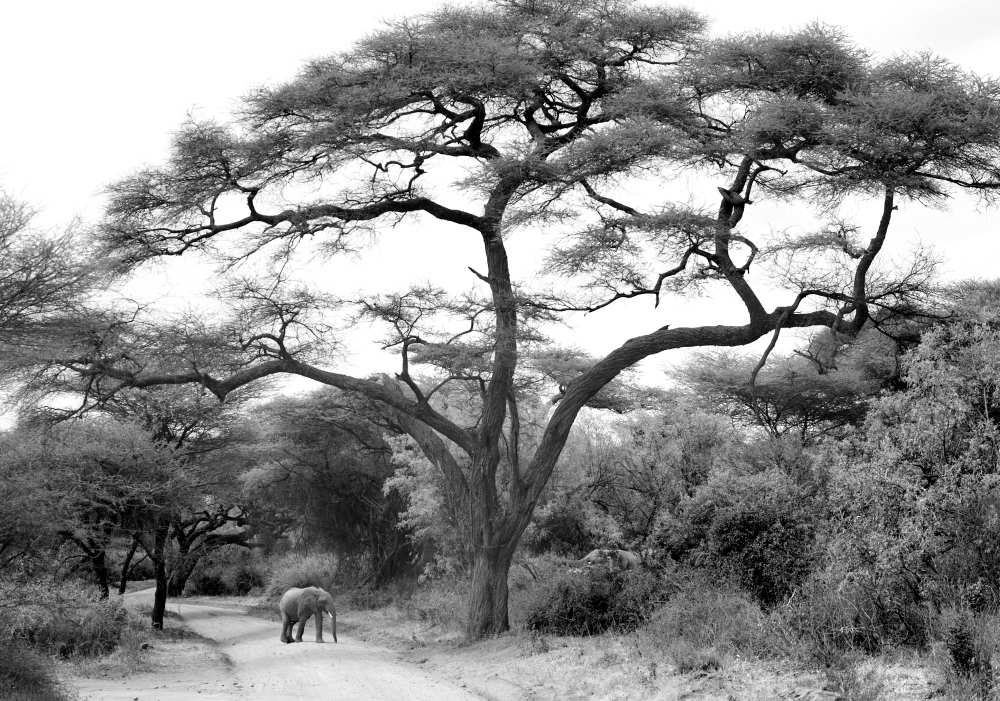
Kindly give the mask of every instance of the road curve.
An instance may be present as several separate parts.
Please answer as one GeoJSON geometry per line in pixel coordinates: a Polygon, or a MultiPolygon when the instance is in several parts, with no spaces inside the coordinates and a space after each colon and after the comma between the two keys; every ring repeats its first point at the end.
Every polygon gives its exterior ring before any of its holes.
{"type": "MultiPolygon", "coordinates": [[[[182,600],[168,605],[190,629],[213,643],[220,656],[220,664],[191,664],[190,673],[155,675],[148,674],[115,682],[80,684],[81,699],[108,701],[120,699],[150,701],[255,699],[259,700],[282,699],[366,701],[470,701],[481,698],[465,689],[435,678],[419,668],[399,662],[390,651],[341,635],[339,643],[329,642],[329,629],[325,630],[328,641],[322,645],[312,642],[314,635],[313,620],[308,623],[302,643],[284,644],[279,641],[280,624],[249,616],[241,609],[189,603],[182,600]]],[[[136,592],[130,599],[142,599],[146,592],[136,592]]]]}

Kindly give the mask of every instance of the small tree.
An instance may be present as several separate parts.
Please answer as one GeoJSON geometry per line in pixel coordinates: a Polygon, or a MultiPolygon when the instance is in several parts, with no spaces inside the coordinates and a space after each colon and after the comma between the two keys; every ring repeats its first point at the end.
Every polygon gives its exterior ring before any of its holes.
{"type": "Polygon", "coordinates": [[[876,267],[897,207],[944,199],[952,187],[987,193],[1000,184],[1000,88],[927,54],[874,64],[837,31],[817,26],[785,35],[752,35],[711,42],[702,33],[704,20],[689,11],[596,0],[507,0],[489,5],[448,9],[392,24],[339,55],[311,63],[295,81],[250,95],[236,124],[190,123],[178,135],[170,162],[114,185],[103,236],[107,251],[129,269],[148,259],[215,248],[230,262],[269,253],[293,265],[315,239],[330,255],[360,249],[376,227],[415,218],[482,243],[482,270],[471,269],[482,292],[458,297],[427,285],[362,299],[361,314],[387,323],[402,389],[328,369],[317,362],[335,335],[313,312],[335,306],[317,290],[287,290],[259,280],[238,290],[236,321],[198,333],[238,352],[224,359],[183,344],[166,347],[137,326],[80,352],[69,365],[103,392],[168,383],[198,383],[219,397],[278,372],[298,375],[379,401],[446,477],[451,497],[467,515],[475,556],[466,632],[473,638],[506,630],[509,564],[580,410],[623,371],[652,354],[678,348],[745,345],[782,329],[824,326],[849,337],[919,303],[927,272],[922,257],[898,276],[876,267]],[[537,324],[564,313],[598,310],[634,298],[658,301],[714,284],[730,290],[746,311],[745,323],[671,328],[659,321],[569,378],[531,456],[520,452],[518,389],[533,371],[531,357],[546,346],[537,324]],[[866,241],[853,224],[771,241],[751,224],[754,201],[771,200],[796,211],[834,204],[849,196],[877,198],[881,213],[866,241]],[[515,227],[576,232],[553,248],[547,269],[583,284],[578,294],[533,291],[515,284],[506,243],[515,227]],[[687,173],[722,179],[698,190],[715,196],[717,212],[635,197],[643,179],[651,192],[687,173]],[[432,401],[447,382],[467,386],[476,419],[468,426],[453,420],[432,401]],[[771,280],[789,290],[787,303],[769,311],[751,283],[751,267],[762,282],[768,253],[780,263],[771,280]]]}

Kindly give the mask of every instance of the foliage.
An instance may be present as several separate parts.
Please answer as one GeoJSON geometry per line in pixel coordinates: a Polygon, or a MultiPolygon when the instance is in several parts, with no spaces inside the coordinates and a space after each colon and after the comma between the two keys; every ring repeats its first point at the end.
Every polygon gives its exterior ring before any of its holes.
{"type": "Polygon", "coordinates": [[[579,557],[595,547],[643,548],[649,546],[659,518],[673,510],[703,482],[717,463],[731,456],[736,445],[723,418],[694,408],[682,398],[674,404],[662,407],[656,412],[635,412],[628,417],[613,421],[593,419],[581,423],[572,435],[554,473],[553,481],[526,535],[526,546],[536,553],[549,549],[579,557]]]}
{"type": "Polygon", "coordinates": [[[184,593],[192,595],[245,595],[264,586],[266,581],[266,572],[253,553],[233,546],[229,546],[215,551],[202,558],[187,583],[184,593]]]}
{"type": "Polygon", "coordinates": [[[395,471],[384,483],[383,490],[388,494],[396,494],[406,506],[399,514],[398,527],[406,532],[417,551],[437,553],[426,566],[423,574],[430,574],[437,570],[462,570],[472,562],[468,544],[468,523],[456,509],[458,505],[447,499],[447,486],[439,470],[419,450],[412,440],[405,437],[389,439],[395,471]]]}
{"type": "Polygon", "coordinates": [[[28,206],[0,190],[0,352],[0,380],[9,372],[22,377],[25,370],[39,360],[39,355],[55,350],[46,346],[66,347],[66,331],[79,329],[81,316],[88,312],[84,303],[86,294],[105,277],[104,262],[86,261],[82,253],[85,248],[81,236],[71,232],[60,235],[47,235],[32,228],[33,213],[28,206]]]}
{"type": "Polygon", "coordinates": [[[658,524],[655,540],[659,548],[678,560],[706,564],[731,573],[765,605],[772,605],[787,597],[812,569],[816,559],[814,542],[817,516],[808,488],[793,481],[787,474],[775,469],[754,474],[738,471],[715,473],[672,513],[665,513],[658,524]]]}
{"type": "Polygon", "coordinates": [[[378,586],[409,570],[412,553],[400,523],[403,504],[400,496],[385,487],[394,469],[390,462],[392,450],[382,431],[391,436],[392,430],[369,421],[371,409],[344,392],[326,390],[296,399],[278,398],[261,405],[240,429],[244,444],[238,449],[244,468],[240,477],[244,498],[250,502],[256,518],[270,525],[268,547],[277,547],[276,538],[288,537],[296,548],[316,548],[336,551],[345,557],[366,559],[366,572],[378,586]]]}
{"type": "Polygon", "coordinates": [[[525,625],[529,630],[562,635],[593,635],[609,630],[624,632],[633,631],[647,621],[652,613],[666,598],[656,573],[644,570],[631,570],[619,573],[593,573],[577,570],[565,570],[541,585],[533,594],[525,609],[525,625]]]}
{"type": "Polygon", "coordinates": [[[339,590],[340,558],[333,554],[316,553],[308,554],[290,553],[273,558],[269,564],[267,580],[267,598],[276,602],[286,590],[293,587],[303,588],[313,586],[322,588],[331,593],[336,599],[339,590]]]}
{"type": "Polygon", "coordinates": [[[34,650],[23,640],[0,638],[0,697],[8,701],[68,701],[72,696],[60,685],[55,667],[52,661],[34,650]]]}
{"type": "Polygon", "coordinates": [[[1000,514],[1000,493],[997,472],[997,388],[1000,384],[1000,368],[997,364],[1000,339],[996,322],[968,319],[945,325],[926,333],[920,345],[904,359],[905,391],[887,395],[874,404],[863,433],[833,458],[836,467],[830,483],[830,500],[836,507],[827,556],[837,572],[875,606],[868,614],[880,622],[884,638],[922,643],[927,641],[926,609],[964,603],[968,595],[988,602],[994,595],[983,589],[1000,575],[1000,543],[996,542],[996,524],[1000,514]]]}
{"type": "Polygon", "coordinates": [[[150,521],[175,505],[194,501],[194,483],[182,457],[172,448],[157,441],[139,424],[106,416],[93,416],[55,424],[43,422],[23,425],[3,438],[6,450],[0,453],[0,469],[20,475],[6,484],[12,501],[40,499],[47,505],[37,511],[11,514],[12,527],[24,530],[34,518],[43,517],[48,521],[39,533],[47,533],[75,546],[81,559],[88,565],[102,594],[107,595],[110,572],[105,553],[114,539],[145,532],[150,521]]]}
{"type": "MultiPolygon", "coordinates": [[[[838,435],[863,419],[867,402],[888,380],[896,364],[875,363],[876,358],[867,358],[867,369],[852,358],[836,360],[826,354],[814,354],[817,342],[807,352],[812,360],[797,356],[771,359],[757,376],[752,378],[759,358],[722,352],[706,352],[696,355],[680,374],[691,391],[716,410],[725,412],[744,425],[760,427],[775,439],[790,434],[806,444],[826,435],[838,435]]],[[[878,350],[884,358],[887,349],[878,350]]]]}
{"type": "Polygon", "coordinates": [[[3,604],[0,608],[0,639],[22,641],[41,653],[63,657],[93,657],[109,653],[116,648],[128,625],[128,614],[119,601],[98,600],[91,594],[85,593],[80,583],[71,581],[63,582],[46,579],[30,582],[0,582],[3,604]]]}

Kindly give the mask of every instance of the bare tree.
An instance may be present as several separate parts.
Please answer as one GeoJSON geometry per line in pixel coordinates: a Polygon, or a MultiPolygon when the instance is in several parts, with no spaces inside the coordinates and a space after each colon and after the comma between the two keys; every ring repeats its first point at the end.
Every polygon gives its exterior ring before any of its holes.
{"type": "Polygon", "coordinates": [[[507,629],[507,575],[511,559],[580,410],[621,373],[642,359],[674,348],[742,346],[783,329],[825,326],[845,338],[920,300],[911,278],[876,267],[897,207],[943,199],[953,187],[989,193],[1000,184],[1000,88],[932,56],[904,57],[875,65],[838,32],[815,25],[797,33],[708,41],[702,19],[689,11],[594,0],[508,0],[488,5],[447,9],[390,25],[343,54],[311,63],[293,82],[250,95],[235,125],[189,124],[179,133],[170,162],[115,184],[103,234],[107,251],[132,268],[149,259],[215,249],[230,264],[263,254],[294,264],[296,248],[319,240],[330,255],[360,249],[378,227],[414,217],[472,235],[482,244],[483,270],[471,269],[483,293],[455,297],[425,286],[361,301],[361,313],[385,322],[400,362],[396,384],[351,376],[323,366],[333,333],[315,320],[333,304],[317,292],[257,281],[234,293],[240,311],[232,323],[188,334],[184,344],[162,342],[137,327],[82,352],[65,366],[105,393],[169,383],[202,385],[221,399],[240,387],[282,372],[305,377],[379,401],[441,470],[469,518],[475,555],[467,633],[472,639],[507,629]],[[533,372],[532,355],[546,346],[540,324],[563,313],[592,312],[636,298],[656,301],[709,286],[729,289],[747,311],[745,324],[668,327],[658,322],[568,379],[532,453],[519,443],[518,383],[533,372]],[[752,239],[753,204],[765,198],[794,209],[830,208],[847,196],[878,198],[882,210],[868,238],[849,227],[770,242],[752,239]],[[514,284],[505,238],[514,227],[576,231],[553,248],[547,269],[583,285],[576,292],[534,291],[514,284]],[[717,212],[635,197],[639,180],[655,186],[691,174],[705,178],[704,191],[718,198],[717,212]],[[466,386],[476,411],[471,425],[452,419],[434,399],[448,382],[466,386]],[[790,289],[788,302],[769,311],[750,282],[751,266],[762,281],[790,289]],[[196,350],[210,337],[234,351],[224,357],[196,350]],[[769,270],[768,259],[787,263],[769,270]]]}

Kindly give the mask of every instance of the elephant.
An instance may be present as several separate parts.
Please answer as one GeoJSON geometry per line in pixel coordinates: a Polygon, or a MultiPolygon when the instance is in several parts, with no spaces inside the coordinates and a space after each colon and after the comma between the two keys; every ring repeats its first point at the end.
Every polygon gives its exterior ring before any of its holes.
{"type": "Polygon", "coordinates": [[[317,587],[296,588],[288,589],[281,598],[279,605],[282,619],[282,626],[281,641],[285,643],[302,642],[302,637],[305,625],[309,618],[315,615],[316,643],[323,643],[323,613],[328,613],[332,620],[333,641],[337,643],[337,620],[332,596],[326,591],[317,587]],[[292,638],[292,626],[298,623],[295,639],[292,638]]]}
{"type": "Polygon", "coordinates": [[[618,572],[638,568],[642,561],[639,555],[631,551],[615,549],[595,549],[581,559],[581,564],[586,567],[601,566],[606,566],[609,572],[618,572]]]}

